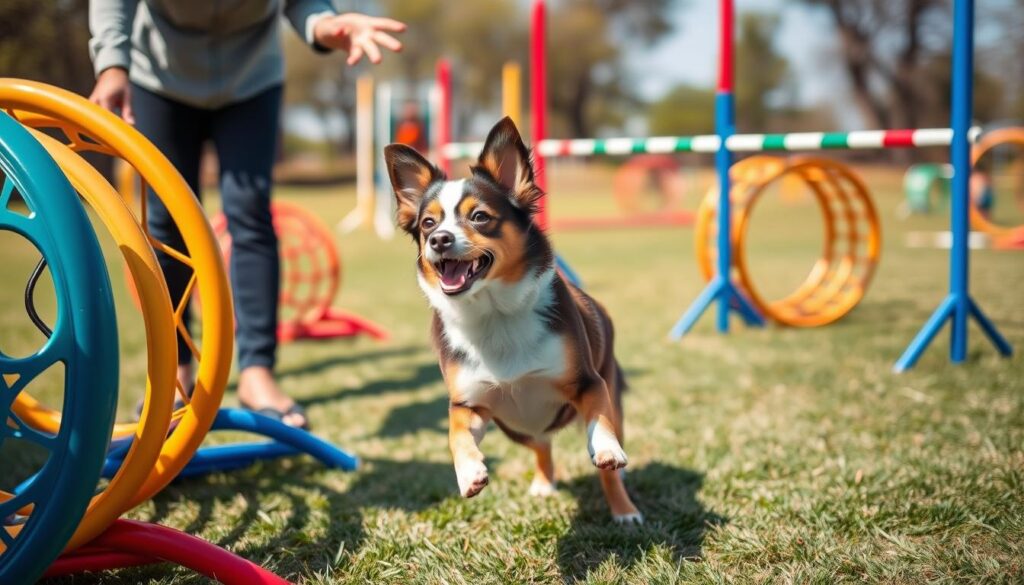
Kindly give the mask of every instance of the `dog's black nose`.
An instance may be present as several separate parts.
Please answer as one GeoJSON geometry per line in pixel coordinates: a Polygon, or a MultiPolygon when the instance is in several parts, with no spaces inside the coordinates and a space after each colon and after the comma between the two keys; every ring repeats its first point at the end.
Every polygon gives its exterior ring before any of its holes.
{"type": "Polygon", "coordinates": [[[436,252],[441,253],[452,247],[455,239],[452,233],[448,231],[439,231],[430,235],[428,239],[428,245],[436,252]]]}

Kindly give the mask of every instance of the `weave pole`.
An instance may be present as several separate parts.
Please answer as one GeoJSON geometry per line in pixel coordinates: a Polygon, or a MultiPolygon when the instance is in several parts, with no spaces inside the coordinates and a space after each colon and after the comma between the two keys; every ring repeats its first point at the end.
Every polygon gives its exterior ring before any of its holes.
{"type": "MultiPolygon", "coordinates": [[[[437,129],[436,134],[437,138],[438,152],[443,154],[446,147],[451,141],[451,119],[452,91],[451,68],[449,60],[441,58],[436,65],[435,76],[439,105],[438,103],[437,129]]],[[[450,159],[441,155],[440,160],[441,168],[446,175],[450,175],[451,165],[450,159]]]]}
{"type": "Polygon", "coordinates": [[[522,117],[521,90],[521,68],[518,62],[510,61],[504,64],[502,71],[502,110],[504,115],[510,117],[517,127],[521,127],[522,117]]]}
{"type": "Polygon", "coordinates": [[[966,359],[968,315],[973,316],[981,328],[1002,355],[1012,355],[1012,348],[969,295],[969,257],[968,242],[971,160],[968,136],[973,104],[974,0],[954,0],[953,74],[951,96],[951,125],[953,133],[950,154],[954,172],[951,187],[951,221],[952,243],[950,253],[950,275],[949,292],[895,364],[894,371],[901,372],[912,367],[948,319],[951,323],[950,361],[960,363],[966,359]]]}
{"type": "Polygon", "coordinates": [[[733,92],[734,51],[734,12],[732,0],[720,0],[720,13],[719,81],[715,101],[715,118],[718,147],[715,157],[716,173],[718,177],[718,201],[717,216],[718,224],[717,245],[718,249],[716,274],[671,330],[669,335],[671,339],[678,340],[689,331],[704,312],[716,301],[718,305],[716,325],[719,332],[726,333],[729,328],[729,310],[736,310],[749,325],[763,326],[764,319],[746,298],[738,291],[732,280],[732,253],[731,184],[730,169],[734,158],[726,145],[735,128],[735,104],[733,92]]]}
{"type": "MultiPolygon", "coordinates": [[[[531,99],[531,141],[538,146],[546,137],[547,97],[546,60],[546,0],[534,0],[531,16],[530,61],[531,65],[530,95],[531,99]]],[[[534,154],[534,170],[536,183],[545,194],[539,201],[536,221],[541,230],[547,230],[549,224],[547,197],[547,181],[544,155],[536,148],[534,154]]]]}
{"type": "MultiPolygon", "coordinates": [[[[358,78],[356,84],[356,207],[338,224],[338,229],[343,233],[351,232],[357,228],[371,224],[374,213],[375,193],[373,141],[374,93],[374,82],[372,77],[365,75],[358,78]]],[[[121,188],[120,193],[129,193],[132,191],[121,188]]]]}

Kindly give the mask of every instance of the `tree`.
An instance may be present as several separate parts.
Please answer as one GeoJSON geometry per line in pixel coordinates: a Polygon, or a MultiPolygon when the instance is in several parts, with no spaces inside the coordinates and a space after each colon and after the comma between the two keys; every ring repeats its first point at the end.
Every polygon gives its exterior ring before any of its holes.
{"type": "Polygon", "coordinates": [[[0,4],[0,71],[4,76],[19,77],[50,83],[78,93],[88,93],[92,88],[94,77],[88,50],[88,0],[69,0],[41,2],[37,0],[3,0],[0,4]]]}
{"type": "Polygon", "coordinates": [[[627,64],[622,61],[623,47],[630,45],[651,46],[673,29],[668,14],[678,3],[674,0],[563,0],[552,6],[548,27],[548,74],[549,99],[556,128],[559,123],[574,137],[591,137],[598,125],[619,125],[622,110],[636,103],[637,98],[627,64]]]}
{"type": "Polygon", "coordinates": [[[808,4],[823,7],[831,17],[838,32],[844,68],[851,84],[854,100],[867,125],[880,128],[918,126],[923,101],[934,92],[934,82],[921,74],[922,65],[929,55],[945,46],[944,42],[925,44],[931,34],[940,39],[950,37],[943,23],[949,20],[947,0],[802,0],[808,4]]]}
{"type": "Polygon", "coordinates": [[[673,87],[662,97],[651,105],[648,111],[648,130],[653,135],[686,135],[715,133],[714,113],[715,90],[708,88],[700,88],[684,84],[673,87]]]}
{"type": "Polygon", "coordinates": [[[772,108],[771,100],[773,93],[777,92],[788,78],[789,72],[789,62],[777,51],[773,40],[778,29],[779,19],[775,16],[754,12],[742,13],[740,20],[740,35],[737,48],[736,67],[736,102],[738,127],[743,131],[764,132],[769,124],[769,113],[772,108]]]}

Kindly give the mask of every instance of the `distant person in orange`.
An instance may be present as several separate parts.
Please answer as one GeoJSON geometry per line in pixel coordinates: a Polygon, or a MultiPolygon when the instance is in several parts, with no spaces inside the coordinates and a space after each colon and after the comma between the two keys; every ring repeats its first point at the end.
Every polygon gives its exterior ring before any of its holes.
{"type": "Polygon", "coordinates": [[[401,118],[396,125],[394,141],[403,144],[410,146],[422,154],[426,155],[429,147],[425,128],[422,120],[419,106],[417,102],[413,101],[408,101],[403,107],[401,118]]]}

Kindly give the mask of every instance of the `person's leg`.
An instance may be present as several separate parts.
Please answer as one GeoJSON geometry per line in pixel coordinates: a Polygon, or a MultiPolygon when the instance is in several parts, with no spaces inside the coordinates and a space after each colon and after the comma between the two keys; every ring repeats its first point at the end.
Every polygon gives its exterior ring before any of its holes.
{"type": "MultiPolygon", "coordinates": [[[[203,141],[206,137],[207,112],[158,95],[134,85],[132,89],[132,106],[135,113],[135,127],[164,154],[184,178],[195,194],[199,196],[199,169],[203,141]]],[[[151,189],[147,189],[148,227],[154,238],[175,250],[187,252],[180,233],[167,209],[151,189]]],[[[165,277],[172,301],[176,305],[181,299],[192,273],[190,268],[159,250],[157,256],[165,277]]],[[[188,346],[179,333],[178,341],[179,380],[187,392],[194,382],[192,371],[192,355],[188,346]]],[[[188,309],[182,317],[187,328],[190,318],[188,309]]]]}
{"type": "MultiPolygon", "coordinates": [[[[277,238],[273,228],[270,207],[272,172],[278,140],[281,88],[275,87],[247,100],[218,109],[212,118],[212,135],[219,161],[222,204],[232,242],[230,269],[237,325],[236,332],[240,376],[238,394],[243,405],[256,410],[267,408],[286,414],[296,403],[278,388],[272,374],[276,356],[280,263],[277,238]]],[[[293,412],[282,417],[286,424],[303,427],[307,422],[301,413],[293,412]]]]}

